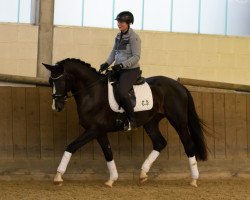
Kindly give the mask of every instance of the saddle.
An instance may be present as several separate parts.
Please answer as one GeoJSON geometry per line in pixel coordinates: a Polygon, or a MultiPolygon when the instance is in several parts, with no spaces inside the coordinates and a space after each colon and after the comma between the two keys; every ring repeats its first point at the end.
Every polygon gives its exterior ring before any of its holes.
{"type": "MultiPolygon", "coordinates": [[[[116,101],[119,106],[119,110],[121,106],[120,102],[120,98],[118,94],[119,87],[119,83],[117,77],[116,78],[115,74],[112,74],[109,78],[109,82],[112,82],[113,89],[114,97],[116,101]]],[[[133,108],[134,107],[136,106],[136,97],[135,92],[133,87],[132,87],[128,94],[129,94],[130,100],[132,104],[133,108]]],[[[140,72],[138,76],[135,84],[133,85],[143,85],[145,82],[145,78],[140,75],[142,75],[142,71],[140,69],[140,72]]]]}

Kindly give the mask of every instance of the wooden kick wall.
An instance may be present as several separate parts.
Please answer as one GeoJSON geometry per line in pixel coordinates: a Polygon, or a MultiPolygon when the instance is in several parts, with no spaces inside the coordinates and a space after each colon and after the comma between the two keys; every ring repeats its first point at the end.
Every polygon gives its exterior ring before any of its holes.
{"type": "MultiPolygon", "coordinates": [[[[23,174],[53,174],[55,171],[66,146],[80,134],[83,130],[78,124],[75,102],[71,98],[67,103],[66,109],[62,113],[53,112],[51,108],[51,89],[46,87],[22,88],[0,87],[0,175],[23,174]]],[[[207,130],[216,137],[206,136],[207,142],[209,149],[209,161],[200,163],[201,174],[213,174],[213,172],[219,172],[233,175],[241,173],[250,175],[250,93],[224,92],[198,91],[192,91],[192,95],[194,99],[197,111],[200,117],[208,126],[207,130]]],[[[110,133],[109,136],[114,155],[118,168],[124,178],[133,178],[139,169],[144,160],[152,149],[151,143],[144,130],[141,128],[135,132],[129,133],[110,133]]],[[[188,168],[187,161],[182,144],[181,144],[177,134],[171,125],[164,119],[159,126],[168,143],[167,147],[162,152],[159,158],[152,168],[152,172],[156,173],[158,177],[167,177],[171,172],[180,173],[187,172],[188,168]]],[[[105,174],[107,170],[104,158],[101,150],[96,141],[93,141],[74,154],[72,161],[68,168],[68,173],[77,173],[85,177],[86,174],[90,174],[95,177],[99,178],[98,174],[105,174]]]]}

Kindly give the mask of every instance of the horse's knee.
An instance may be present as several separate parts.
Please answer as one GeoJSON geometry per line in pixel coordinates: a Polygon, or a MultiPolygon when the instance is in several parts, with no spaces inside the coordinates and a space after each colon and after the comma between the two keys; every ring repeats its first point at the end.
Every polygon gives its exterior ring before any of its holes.
{"type": "Polygon", "coordinates": [[[66,151],[72,153],[72,154],[76,152],[76,151],[75,147],[74,149],[72,145],[68,145],[65,150],[66,151]]]}
{"type": "Polygon", "coordinates": [[[154,150],[161,152],[166,146],[167,145],[167,141],[165,139],[160,141],[159,141],[155,144],[153,146],[154,150]]]}
{"type": "Polygon", "coordinates": [[[109,147],[105,149],[103,149],[103,151],[104,155],[107,162],[114,160],[113,159],[113,155],[112,151],[110,147],[109,147]]]}
{"type": "Polygon", "coordinates": [[[65,150],[65,151],[69,152],[73,154],[74,153],[82,146],[81,142],[73,142],[67,146],[65,150]]]}

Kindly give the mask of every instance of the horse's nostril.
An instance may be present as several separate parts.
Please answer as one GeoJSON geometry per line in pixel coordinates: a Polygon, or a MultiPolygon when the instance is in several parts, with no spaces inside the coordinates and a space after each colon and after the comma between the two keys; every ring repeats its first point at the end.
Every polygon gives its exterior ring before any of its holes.
{"type": "Polygon", "coordinates": [[[62,111],[63,108],[61,107],[57,107],[56,110],[58,112],[62,111]]]}
{"type": "Polygon", "coordinates": [[[56,111],[58,112],[62,111],[64,107],[64,103],[58,102],[56,102],[56,111]]]}

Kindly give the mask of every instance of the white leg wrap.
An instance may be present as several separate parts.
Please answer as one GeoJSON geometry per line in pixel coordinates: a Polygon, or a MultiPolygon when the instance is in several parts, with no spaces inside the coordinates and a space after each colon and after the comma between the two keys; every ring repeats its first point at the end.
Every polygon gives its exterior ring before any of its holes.
{"type": "MultiPolygon", "coordinates": [[[[56,110],[55,105],[55,100],[53,98],[52,106],[52,110],[56,110]]],[[[57,93],[56,92],[55,86],[53,82],[53,94],[57,93]]]]}
{"type": "Polygon", "coordinates": [[[197,162],[195,156],[191,157],[189,157],[189,162],[191,173],[192,179],[193,179],[197,180],[199,177],[199,173],[197,165],[197,162]]]}
{"type": "Polygon", "coordinates": [[[109,162],[107,162],[107,166],[109,170],[110,176],[110,180],[115,181],[118,179],[118,174],[114,160],[113,160],[109,162]]]}
{"type": "Polygon", "coordinates": [[[157,158],[159,155],[161,153],[155,150],[153,150],[149,155],[148,157],[144,162],[141,169],[145,172],[147,173],[150,169],[150,168],[153,163],[157,158]]]}
{"type": "Polygon", "coordinates": [[[59,173],[64,174],[66,170],[68,164],[72,155],[70,152],[65,151],[63,155],[62,159],[57,169],[57,172],[61,172],[59,173]]]}
{"type": "Polygon", "coordinates": [[[56,110],[55,105],[55,100],[53,98],[52,105],[52,110],[56,110]]]}

